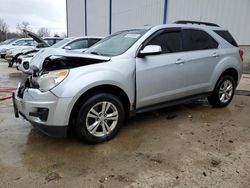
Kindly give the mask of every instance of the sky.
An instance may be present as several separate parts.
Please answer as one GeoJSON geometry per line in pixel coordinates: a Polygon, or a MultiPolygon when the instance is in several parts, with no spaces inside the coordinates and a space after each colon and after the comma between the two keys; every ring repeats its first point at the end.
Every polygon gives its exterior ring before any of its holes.
{"type": "Polygon", "coordinates": [[[10,31],[16,31],[16,24],[25,21],[29,21],[31,30],[35,32],[41,27],[45,27],[49,29],[52,34],[56,33],[60,34],[64,32],[66,33],[66,0],[0,0],[0,19],[4,19],[5,22],[9,25],[10,31]]]}

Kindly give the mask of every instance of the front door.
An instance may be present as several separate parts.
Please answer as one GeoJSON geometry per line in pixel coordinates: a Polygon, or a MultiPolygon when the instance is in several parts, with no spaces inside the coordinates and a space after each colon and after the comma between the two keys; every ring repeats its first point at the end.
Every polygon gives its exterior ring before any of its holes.
{"type": "Polygon", "coordinates": [[[165,29],[167,30],[162,30],[155,34],[143,44],[144,47],[148,45],[157,45],[161,46],[162,50],[162,54],[153,55],[149,55],[142,57],[136,57],[136,77],[137,99],[137,109],[142,107],[167,101],[179,97],[175,95],[185,86],[185,80],[186,80],[184,72],[185,66],[183,59],[182,53],[180,53],[181,49],[181,29],[172,30],[174,29],[169,30],[165,29]]]}

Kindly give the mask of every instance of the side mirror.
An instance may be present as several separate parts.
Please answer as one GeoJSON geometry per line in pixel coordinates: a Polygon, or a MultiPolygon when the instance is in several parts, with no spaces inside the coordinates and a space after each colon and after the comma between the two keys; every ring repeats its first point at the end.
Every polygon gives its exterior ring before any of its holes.
{"type": "Polygon", "coordinates": [[[162,50],[161,46],[157,45],[148,45],[144,47],[144,49],[139,52],[139,56],[144,57],[142,56],[151,55],[161,54],[162,50]]]}
{"type": "Polygon", "coordinates": [[[71,47],[69,46],[64,47],[65,50],[71,50],[71,47]]]}

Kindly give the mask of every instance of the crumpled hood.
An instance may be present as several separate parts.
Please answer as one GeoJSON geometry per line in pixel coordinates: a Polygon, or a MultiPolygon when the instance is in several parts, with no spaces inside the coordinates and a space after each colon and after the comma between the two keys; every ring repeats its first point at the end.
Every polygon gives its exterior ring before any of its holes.
{"type": "Polygon", "coordinates": [[[50,45],[44,40],[40,37],[34,33],[30,31],[23,29],[23,32],[27,34],[29,36],[35,41],[39,44],[41,44],[41,42],[44,46],[45,47],[49,47],[50,45]]]}
{"type": "MultiPolygon", "coordinates": [[[[31,69],[37,69],[42,70],[44,67],[44,63],[46,63],[47,68],[48,66],[48,62],[46,61],[51,61],[49,66],[53,67],[52,70],[55,70],[62,69],[62,65],[61,67],[57,62],[53,62],[52,60],[58,60],[58,59],[63,61],[62,63],[64,68],[71,68],[81,66],[88,65],[101,62],[105,62],[110,60],[110,57],[103,56],[90,54],[85,54],[81,52],[73,51],[68,51],[63,49],[53,48],[44,48],[39,51],[32,59],[30,65],[31,65],[31,69]],[[54,65],[57,63],[58,67],[54,65]],[[68,65],[71,64],[72,66],[68,65]]],[[[51,69],[50,69],[46,71],[51,71],[51,69]]]]}

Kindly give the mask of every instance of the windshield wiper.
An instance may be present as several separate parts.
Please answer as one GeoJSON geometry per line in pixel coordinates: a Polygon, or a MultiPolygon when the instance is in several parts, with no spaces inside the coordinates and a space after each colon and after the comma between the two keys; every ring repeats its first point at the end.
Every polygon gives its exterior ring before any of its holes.
{"type": "Polygon", "coordinates": [[[102,55],[96,52],[90,52],[90,54],[98,55],[102,55]]]}
{"type": "Polygon", "coordinates": [[[108,55],[96,52],[90,52],[90,54],[103,56],[107,56],[108,55]]]}

